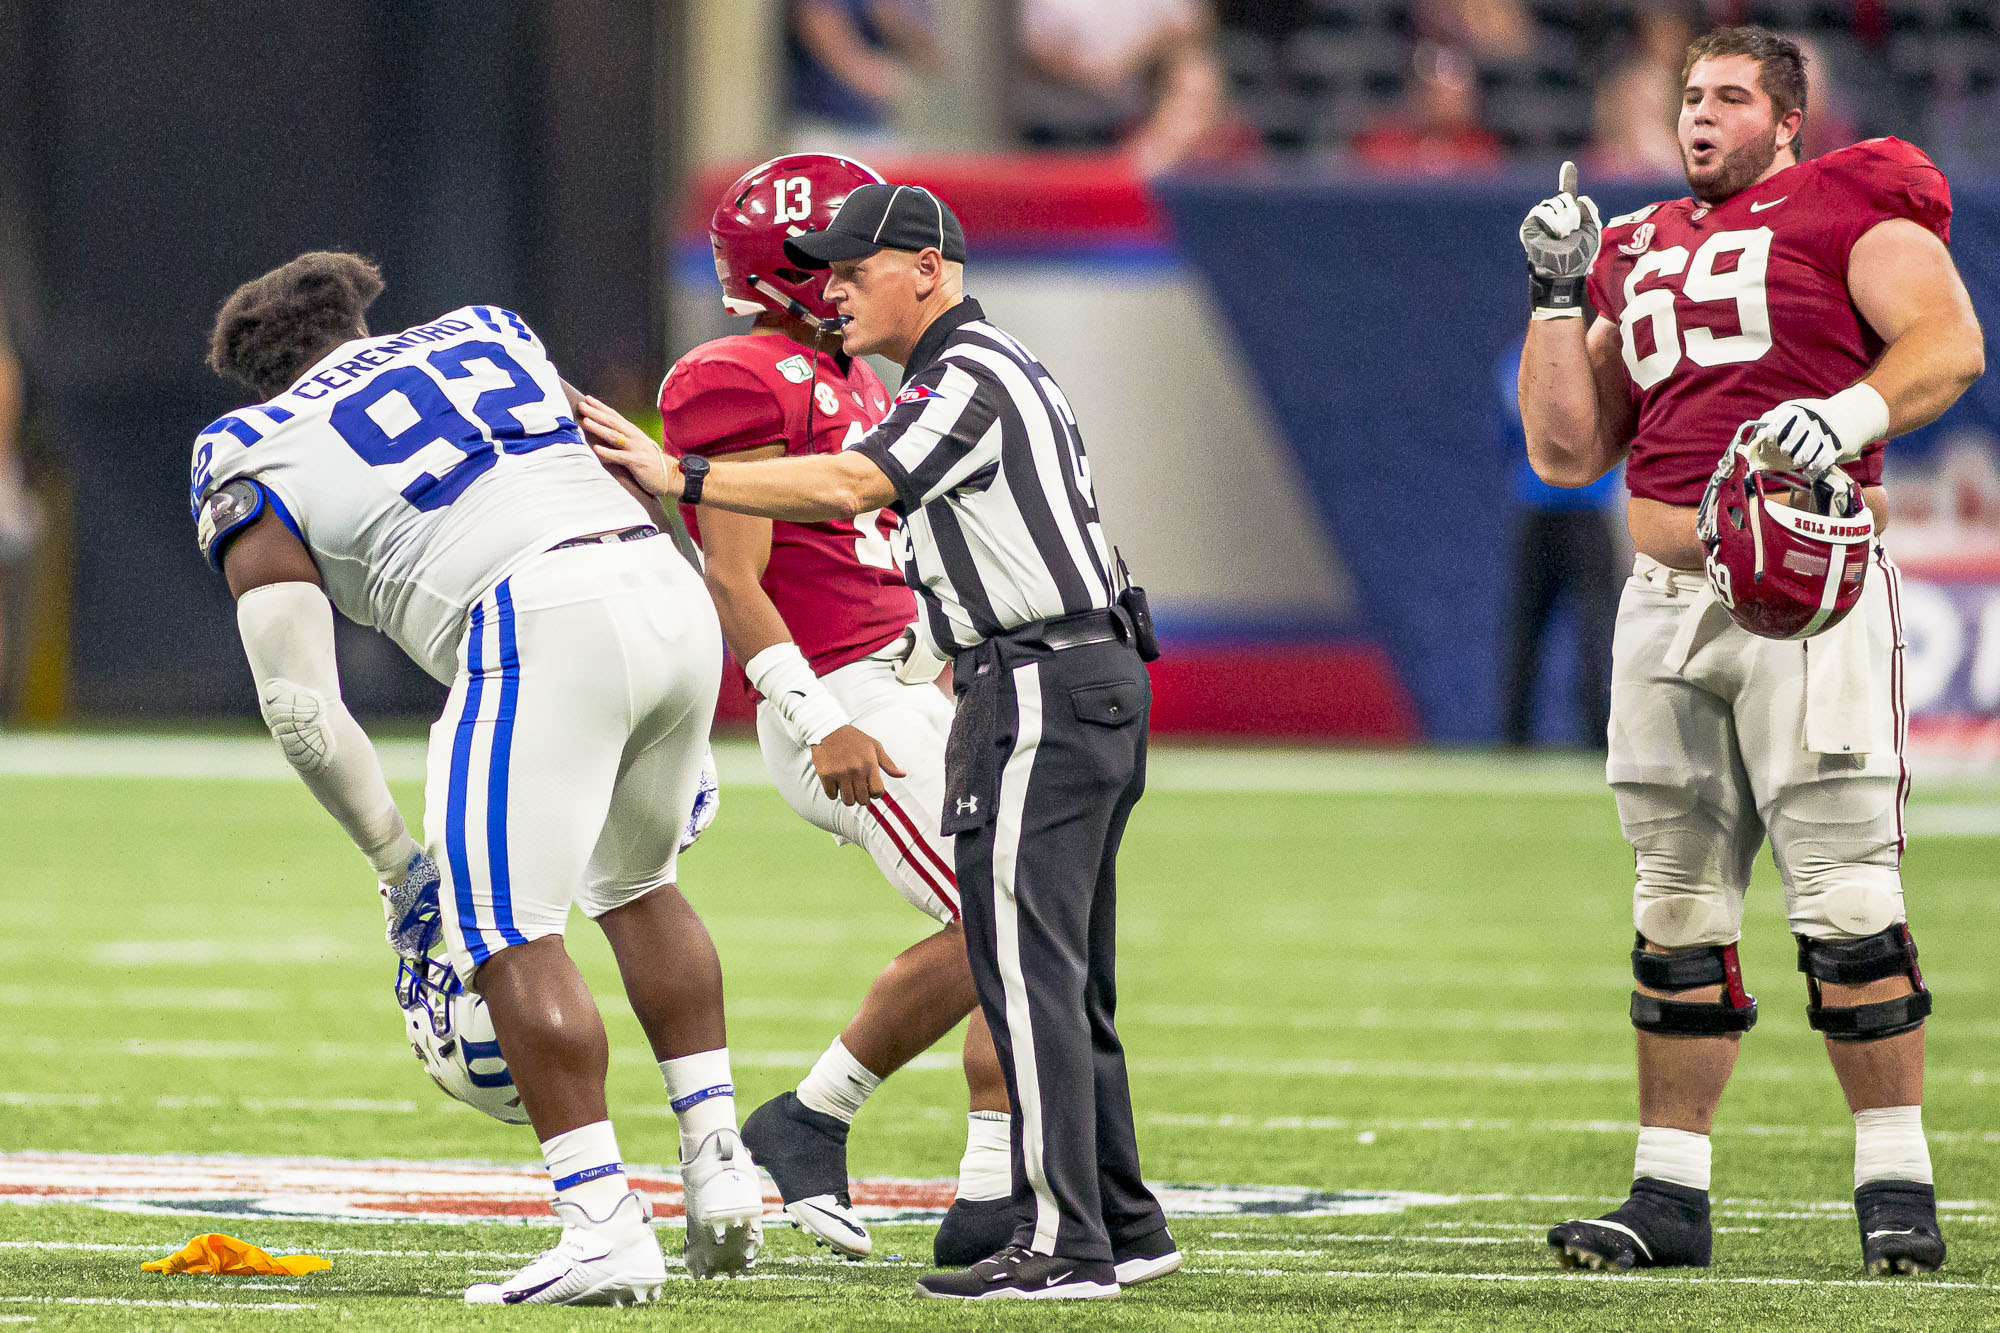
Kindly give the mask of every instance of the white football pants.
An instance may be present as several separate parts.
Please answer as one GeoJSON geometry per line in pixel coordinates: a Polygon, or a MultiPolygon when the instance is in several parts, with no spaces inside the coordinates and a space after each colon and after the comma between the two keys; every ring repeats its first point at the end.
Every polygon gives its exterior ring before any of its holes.
{"type": "Polygon", "coordinates": [[[1673,570],[1641,554],[1621,599],[1614,645],[1608,773],[1626,838],[1636,852],[1635,928],[1668,949],[1731,943],[1740,936],[1744,896],[1758,849],[1768,835],[1785,890],[1792,931],[1818,940],[1863,938],[1906,919],[1899,871],[1908,773],[1902,755],[1905,730],[1898,570],[1877,547],[1860,601],[1839,626],[1807,641],[1777,641],[1750,635],[1707,599],[1703,574],[1673,570]],[[1838,712],[1841,729],[1873,739],[1856,754],[1817,753],[1807,748],[1809,708],[1838,712]],[[1829,653],[1854,653],[1848,693],[1824,690],[1829,653]],[[1684,665],[1675,668],[1670,652],[1690,610],[1705,617],[1684,665]],[[1816,654],[1817,680],[1809,691],[1808,657],[1816,654]]]}
{"type": "Polygon", "coordinates": [[[807,747],[796,743],[769,701],[759,701],[757,716],[761,752],[779,792],[802,817],[842,842],[858,843],[869,852],[886,878],[912,904],[944,924],[959,919],[959,904],[951,841],[938,833],[944,798],[944,751],[954,705],[934,684],[905,684],[895,677],[895,642],[880,652],[820,677],[860,730],[877,740],[907,777],[884,776],[885,795],[866,806],[847,806],[824,793],[807,747]]]}
{"type": "Polygon", "coordinates": [[[449,700],[429,736],[425,840],[442,873],[440,893],[446,945],[454,968],[463,979],[500,948],[563,932],[572,902],[593,918],[674,880],[677,848],[696,793],[719,681],[722,648],[718,621],[703,582],[666,539],[588,545],[541,554],[490,590],[472,610],[449,700]]]}

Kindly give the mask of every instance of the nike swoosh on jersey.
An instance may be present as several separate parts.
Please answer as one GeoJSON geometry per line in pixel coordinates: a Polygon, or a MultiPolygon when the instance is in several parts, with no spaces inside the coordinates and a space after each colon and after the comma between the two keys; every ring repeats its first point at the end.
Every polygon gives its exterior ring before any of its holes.
{"type": "Polygon", "coordinates": [[[1752,203],[1749,207],[1750,213],[1756,213],[1785,202],[1790,196],[1783,196],[1773,200],[1752,203]]]}

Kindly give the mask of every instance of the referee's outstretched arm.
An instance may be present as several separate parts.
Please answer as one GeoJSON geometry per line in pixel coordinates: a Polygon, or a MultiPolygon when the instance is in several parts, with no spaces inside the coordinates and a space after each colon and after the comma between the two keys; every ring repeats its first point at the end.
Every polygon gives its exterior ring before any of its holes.
{"type": "MultiPolygon", "coordinates": [[[[818,522],[847,519],[891,505],[897,498],[896,488],[877,463],[849,449],[842,453],[715,464],[699,492],[702,505],[791,522],[818,522]]],[[[593,446],[605,463],[623,466],[640,486],[651,494],[678,501],[684,494],[685,478],[680,467],[639,427],[601,401],[588,396],[578,405],[584,427],[594,436],[593,446]]]]}

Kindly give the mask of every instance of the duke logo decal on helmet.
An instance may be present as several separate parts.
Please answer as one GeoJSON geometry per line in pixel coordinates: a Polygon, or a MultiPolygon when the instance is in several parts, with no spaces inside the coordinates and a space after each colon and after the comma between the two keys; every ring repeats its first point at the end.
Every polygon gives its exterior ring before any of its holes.
{"type": "Polygon", "coordinates": [[[403,959],[399,966],[396,988],[398,1002],[403,1011],[412,1048],[435,1083],[450,1096],[508,1124],[527,1124],[528,1118],[503,1057],[486,1004],[480,996],[466,990],[445,958],[429,956],[419,959],[403,959]]]}
{"type": "Polygon", "coordinates": [[[1771,639],[1804,639],[1838,624],[1859,600],[1864,586],[1875,527],[1859,486],[1836,466],[1815,482],[1788,464],[1772,465],[1762,454],[1752,423],[1746,423],[1717,463],[1697,513],[1697,531],[1705,550],[1705,567],[1711,587],[1736,624],[1754,634],[1771,639]]]}
{"type": "Polygon", "coordinates": [[[725,308],[733,315],[755,315],[769,311],[796,318],[819,330],[838,327],[839,317],[823,295],[826,275],[795,268],[782,250],[786,239],[825,228],[853,188],[884,181],[874,170],[844,157],[817,153],[782,156],[753,168],[731,186],[711,217],[709,233],[725,308]]]}

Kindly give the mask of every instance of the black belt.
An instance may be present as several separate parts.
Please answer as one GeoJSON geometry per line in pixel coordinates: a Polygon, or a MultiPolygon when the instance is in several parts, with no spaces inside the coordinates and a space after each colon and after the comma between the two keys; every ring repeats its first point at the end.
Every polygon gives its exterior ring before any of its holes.
{"type": "Polygon", "coordinates": [[[1074,615],[1037,621],[991,636],[979,645],[959,652],[954,665],[955,676],[970,679],[981,653],[1013,648],[1053,652],[1098,643],[1130,640],[1130,633],[1121,613],[1114,610],[1097,610],[1074,615]]]}
{"type": "Polygon", "coordinates": [[[589,545],[612,544],[642,540],[659,535],[659,530],[651,525],[638,525],[632,527],[582,536],[562,541],[551,547],[551,551],[589,545]]]}

